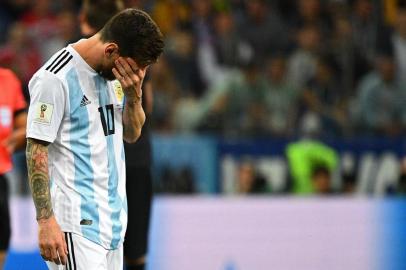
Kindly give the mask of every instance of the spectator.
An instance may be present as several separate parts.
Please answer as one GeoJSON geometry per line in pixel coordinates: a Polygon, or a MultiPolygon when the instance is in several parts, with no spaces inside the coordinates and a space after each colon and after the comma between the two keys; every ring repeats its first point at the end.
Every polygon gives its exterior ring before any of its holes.
{"type": "Polygon", "coordinates": [[[308,80],[314,76],[316,72],[316,61],[321,39],[319,29],[311,25],[306,25],[301,28],[298,33],[297,36],[298,47],[289,58],[288,67],[288,78],[297,88],[302,88],[308,80]]]}
{"type": "Polygon", "coordinates": [[[243,41],[240,36],[235,27],[235,22],[231,13],[227,11],[222,11],[215,14],[214,25],[214,31],[215,35],[214,44],[216,54],[217,62],[220,66],[229,67],[234,67],[238,65],[239,55],[246,53],[251,54],[251,49],[248,44],[243,41]],[[249,52],[245,52],[246,49],[249,52]]]}
{"type": "Polygon", "coordinates": [[[256,62],[261,63],[270,56],[270,53],[285,51],[288,47],[290,38],[289,36],[289,32],[285,24],[274,9],[271,9],[265,0],[245,0],[246,10],[238,28],[238,32],[241,33],[243,39],[252,47],[255,52],[256,62]]]}
{"type": "Polygon", "coordinates": [[[293,193],[304,195],[322,191],[326,191],[327,184],[325,171],[332,172],[337,168],[338,158],[336,151],[325,144],[313,138],[305,136],[302,140],[288,144],[286,150],[286,154],[289,166],[290,174],[292,181],[293,193]],[[316,170],[316,168],[323,168],[323,170],[316,170]]]}
{"type": "Polygon", "coordinates": [[[397,71],[397,78],[401,83],[406,83],[405,75],[406,73],[406,5],[404,8],[403,6],[398,8],[396,15],[394,30],[391,41],[392,41],[394,52],[394,56],[396,61],[397,71]]]}
{"type": "Polygon", "coordinates": [[[372,72],[363,78],[358,87],[358,96],[356,100],[356,109],[355,114],[358,126],[364,132],[371,135],[397,135],[400,131],[400,124],[405,120],[404,109],[404,103],[405,87],[400,83],[395,80],[396,69],[393,57],[388,55],[382,55],[377,60],[376,69],[372,72]]]}
{"type": "Polygon", "coordinates": [[[370,65],[362,55],[356,46],[354,40],[352,39],[353,31],[350,20],[344,16],[335,16],[333,23],[333,34],[328,46],[330,52],[337,65],[338,69],[335,76],[340,83],[341,81],[341,91],[343,96],[352,97],[354,96],[354,90],[356,86],[356,82],[370,70],[370,65]]]}
{"type": "Polygon", "coordinates": [[[302,95],[303,101],[304,112],[312,112],[318,115],[321,121],[322,129],[325,135],[339,135],[347,129],[346,113],[344,108],[345,102],[341,86],[334,75],[338,73],[334,62],[329,57],[320,57],[317,59],[316,74],[307,83],[302,95]]]}
{"type": "Polygon", "coordinates": [[[151,125],[153,129],[159,132],[167,132],[172,130],[172,121],[171,117],[173,114],[174,107],[181,94],[181,90],[177,82],[167,61],[163,55],[158,62],[150,68],[152,89],[154,89],[153,108],[151,115],[151,125]]]}
{"type": "Polygon", "coordinates": [[[400,168],[399,177],[396,189],[398,195],[405,196],[406,194],[406,158],[404,157],[401,161],[400,168]]]}
{"type": "Polygon", "coordinates": [[[242,161],[238,168],[238,182],[237,189],[239,194],[257,194],[270,192],[266,181],[264,177],[259,174],[256,170],[252,162],[248,161],[242,161]]]}
{"type": "Polygon", "coordinates": [[[70,43],[77,40],[78,32],[76,21],[75,14],[69,10],[65,10],[57,14],[56,18],[57,28],[58,29],[54,36],[48,39],[47,43],[42,43],[41,46],[43,49],[43,57],[48,60],[52,55],[65,46],[70,43]]]}
{"type": "Polygon", "coordinates": [[[312,179],[315,193],[321,195],[327,195],[331,193],[331,173],[330,168],[327,167],[323,165],[321,166],[316,166],[316,167],[312,169],[312,179]]]}
{"type": "Polygon", "coordinates": [[[5,45],[0,48],[0,65],[12,69],[17,75],[21,81],[23,85],[27,85],[29,81],[33,74],[37,71],[40,66],[41,62],[41,57],[36,47],[32,43],[28,37],[27,31],[26,27],[22,24],[17,22],[11,27],[7,41],[5,45]]]}
{"type": "Polygon", "coordinates": [[[297,0],[297,15],[294,19],[294,29],[300,29],[301,26],[306,25],[311,25],[319,29],[323,35],[327,37],[330,32],[330,23],[327,18],[323,12],[324,11],[323,6],[320,0],[297,0]]]}
{"type": "MultiPolygon", "coordinates": [[[[210,108],[211,116],[215,116],[219,118],[218,125],[219,131],[229,135],[246,136],[250,136],[255,135],[259,136],[268,134],[269,132],[264,101],[267,90],[267,86],[266,82],[262,76],[258,67],[255,63],[250,62],[243,65],[241,72],[237,71],[231,74],[223,83],[218,85],[216,90],[212,90],[215,98],[211,100],[212,104],[210,108]]],[[[211,123],[211,117],[205,121],[211,123]]]]}
{"type": "Polygon", "coordinates": [[[37,1],[32,1],[31,9],[22,15],[21,20],[22,24],[26,27],[29,35],[31,39],[35,43],[35,47],[40,50],[41,58],[41,63],[43,63],[49,58],[45,58],[49,55],[46,46],[41,46],[44,44],[44,40],[48,40],[57,34],[58,28],[57,18],[55,14],[52,9],[51,2],[50,0],[39,0],[37,1]]]}
{"type": "Polygon", "coordinates": [[[286,60],[284,56],[279,55],[271,58],[268,64],[267,71],[267,76],[268,90],[265,98],[266,106],[266,111],[269,122],[270,129],[273,135],[283,137],[293,135],[294,127],[296,121],[296,117],[298,101],[298,90],[287,80],[286,73],[286,60]]]}
{"type": "Polygon", "coordinates": [[[380,45],[379,41],[388,38],[388,37],[382,35],[387,33],[388,30],[383,27],[381,15],[380,13],[379,15],[380,7],[375,7],[372,0],[354,0],[352,5],[352,9],[351,22],[353,30],[353,39],[357,48],[362,55],[372,67],[380,45]]]}

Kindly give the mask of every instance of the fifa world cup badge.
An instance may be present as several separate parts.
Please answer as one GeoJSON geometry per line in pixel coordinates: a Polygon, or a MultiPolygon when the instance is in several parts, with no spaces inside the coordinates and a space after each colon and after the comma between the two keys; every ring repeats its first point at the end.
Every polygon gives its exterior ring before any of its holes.
{"type": "Polygon", "coordinates": [[[47,107],[47,105],[46,104],[42,104],[41,106],[41,110],[40,117],[41,118],[43,119],[45,116],[44,112],[46,111],[47,107]]]}
{"type": "Polygon", "coordinates": [[[53,104],[46,103],[42,102],[38,102],[36,105],[36,111],[34,121],[38,123],[45,124],[50,124],[51,122],[53,111],[53,104]]]}

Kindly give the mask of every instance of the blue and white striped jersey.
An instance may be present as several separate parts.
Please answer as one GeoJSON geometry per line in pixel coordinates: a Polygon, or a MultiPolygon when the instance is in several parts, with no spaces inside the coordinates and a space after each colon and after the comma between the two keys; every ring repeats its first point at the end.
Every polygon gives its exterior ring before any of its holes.
{"type": "Polygon", "coordinates": [[[122,117],[124,101],[124,95],[119,81],[107,81],[91,68],[70,45],[57,53],[34,75],[29,84],[29,88],[31,100],[29,110],[27,129],[27,137],[50,142],[49,149],[49,174],[51,182],[51,193],[54,212],[62,231],[76,233],[108,249],[117,249],[123,241],[127,223],[127,204],[125,188],[125,160],[123,142],[123,130],[122,117]]]}

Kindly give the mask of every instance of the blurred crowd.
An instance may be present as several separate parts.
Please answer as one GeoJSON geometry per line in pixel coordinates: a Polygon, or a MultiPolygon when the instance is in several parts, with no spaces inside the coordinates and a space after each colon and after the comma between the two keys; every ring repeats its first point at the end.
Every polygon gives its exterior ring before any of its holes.
{"type": "MultiPolygon", "coordinates": [[[[139,7],[149,12],[162,29],[166,39],[166,50],[159,62],[150,68],[151,80],[154,92],[154,109],[151,118],[152,127],[157,132],[174,133],[204,132],[227,136],[295,137],[311,132],[320,136],[333,136],[343,137],[365,135],[378,136],[399,136],[406,127],[406,62],[406,1],[397,0],[185,0],[127,0],[127,5],[139,7]]],[[[3,0],[0,4],[0,66],[12,68],[25,86],[34,73],[51,55],[64,46],[79,39],[80,1],[64,0],[57,1],[43,0],[3,0]]]]}

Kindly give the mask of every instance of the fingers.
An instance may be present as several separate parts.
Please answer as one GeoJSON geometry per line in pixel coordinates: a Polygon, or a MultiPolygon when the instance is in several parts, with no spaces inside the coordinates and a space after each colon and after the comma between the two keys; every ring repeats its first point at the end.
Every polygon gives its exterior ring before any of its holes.
{"type": "Polygon", "coordinates": [[[41,257],[46,261],[51,261],[52,259],[51,253],[49,249],[47,248],[41,248],[40,251],[41,257]]]}
{"type": "Polygon", "coordinates": [[[67,261],[67,255],[68,253],[66,244],[63,233],[61,234],[55,242],[50,242],[46,244],[41,244],[40,247],[40,251],[41,255],[44,260],[53,262],[58,265],[66,265],[67,261]]]}
{"type": "Polygon", "coordinates": [[[56,247],[52,247],[51,249],[50,247],[51,257],[52,261],[56,264],[59,265],[62,263],[60,262],[56,247]]]}
{"type": "Polygon", "coordinates": [[[121,58],[120,58],[115,62],[116,66],[116,71],[117,69],[121,76],[121,78],[119,80],[120,82],[123,86],[125,88],[132,86],[134,84],[135,84],[139,83],[139,79],[132,70],[131,68],[125,60],[121,58]]]}
{"type": "Polygon", "coordinates": [[[68,251],[67,242],[65,238],[65,234],[63,233],[62,232],[63,244],[63,249],[64,249],[66,256],[68,253],[68,251]]]}
{"type": "Polygon", "coordinates": [[[112,71],[117,80],[121,82],[121,81],[123,78],[123,77],[118,71],[116,68],[113,68],[112,71]]]}
{"type": "Polygon", "coordinates": [[[59,256],[60,261],[62,265],[66,265],[67,261],[67,253],[64,249],[64,247],[58,247],[57,252],[59,256]]]}

